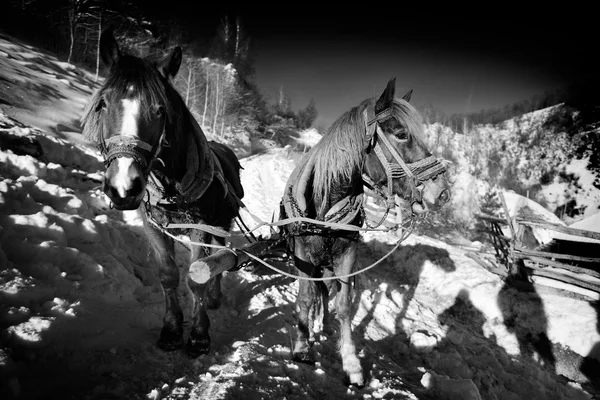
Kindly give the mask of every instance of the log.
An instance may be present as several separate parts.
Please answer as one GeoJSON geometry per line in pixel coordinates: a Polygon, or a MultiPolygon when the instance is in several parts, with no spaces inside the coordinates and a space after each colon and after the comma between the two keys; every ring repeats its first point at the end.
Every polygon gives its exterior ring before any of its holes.
{"type": "Polygon", "coordinates": [[[190,279],[199,284],[203,284],[220,273],[233,269],[250,260],[248,253],[258,256],[265,251],[272,245],[273,241],[261,241],[249,244],[239,249],[223,249],[218,251],[210,256],[195,261],[190,265],[189,274],[190,279]]]}

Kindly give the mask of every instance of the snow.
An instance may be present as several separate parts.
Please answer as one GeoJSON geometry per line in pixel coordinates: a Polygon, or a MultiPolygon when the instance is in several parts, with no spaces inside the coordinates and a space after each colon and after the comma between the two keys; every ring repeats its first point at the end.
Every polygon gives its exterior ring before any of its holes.
{"type": "Polygon", "coordinates": [[[579,189],[573,193],[566,182],[560,182],[556,180],[551,184],[544,187],[543,194],[548,201],[550,205],[555,206],[562,205],[572,198],[576,199],[578,205],[584,207],[583,216],[588,217],[598,213],[600,201],[600,190],[593,185],[595,178],[592,172],[586,168],[589,162],[589,156],[578,160],[570,160],[565,167],[566,174],[573,174],[576,178],[578,183],[579,189]]]}
{"type": "Polygon", "coordinates": [[[299,132],[299,138],[295,139],[298,143],[310,148],[317,144],[320,140],[322,136],[317,130],[313,128],[309,128],[299,132]]]}
{"type": "MultiPolygon", "coordinates": [[[[53,87],[63,100],[48,102],[29,90],[18,93],[32,97],[0,106],[0,360],[0,397],[29,399],[46,397],[88,399],[339,399],[590,399],[596,391],[588,381],[597,377],[580,367],[588,354],[599,356],[598,308],[584,299],[567,297],[552,291],[517,291],[467,257],[464,250],[434,238],[413,234],[379,266],[357,277],[352,332],[366,376],[366,388],[346,387],[335,334],[317,333],[314,345],[317,363],[313,366],[291,362],[296,281],[263,268],[229,273],[223,278],[223,307],[211,313],[212,353],[194,360],[178,352],[166,353],[156,348],[164,307],[158,276],[137,213],[110,209],[100,189],[103,166],[99,154],[74,131],[59,130],[79,115],[93,85],[91,76],[0,34],[0,78],[28,87],[53,87]],[[55,74],[32,72],[23,68],[60,71],[60,80],[55,74]]],[[[276,219],[285,181],[302,155],[289,148],[275,148],[241,160],[246,209],[241,217],[253,227],[258,221],[276,219]]],[[[393,233],[367,232],[360,247],[359,260],[364,267],[376,261],[399,240],[393,233]]],[[[309,146],[319,137],[313,132],[303,136],[309,146]]],[[[185,263],[186,249],[178,246],[178,259],[185,263]]],[[[506,193],[511,210],[520,200],[506,193]]]]}
{"type": "Polygon", "coordinates": [[[587,218],[582,220],[581,220],[570,225],[571,228],[588,230],[595,232],[600,232],[600,213],[597,213],[587,218]]]}
{"type": "MultiPolygon", "coordinates": [[[[570,228],[585,230],[600,233],[600,213],[596,213],[586,218],[569,225],[570,228]]],[[[556,238],[558,239],[575,241],[591,243],[600,243],[600,240],[584,237],[557,233],[556,238]]]]}
{"type": "Polygon", "coordinates": [[[559,111],[562,105],[557,105],[512,118],[500,124],[475,125],[465,134],[454,133],[450,128],[437,123],[426,125],[426,137],[428,145],[434,154],[452,160],[457,174],[456,183],[464,196],[463,204],[457,204],[455,218],[461,221],[465,216],[461,211],[472,207],[472,196],[477,194],[481,197],[490,183],[506,180],[510,184],[528,188],[527,196],[544,205],[548,209],[555,212],[568,203],[574,203],[579,214],[571,217],[565,214],[564,219],[572,223],[600,212],[600,189],[594,186],[594,174],[588,169],[589,153],[584,155],[579,159],[572,159],[567,156],[573,149],[572,139],[566,131],[550,131],[545,124],[550,116],[559,111]]]}
{"type": "MultiPolygon", "coordinates": [[[[517,217],[522,209],[526,207],[530,213],[541,219],[551,223],[563,226],[567,225],[551,212],[547,210],[539,204],[534,201],[510,191],[504,191],[503,195],[505,199],[510,218],[513,220],[517,217]]],[[[533,233],[537,241],[541,244],[547,244],[559,234],[552,230],[536,227],[532,227],[533,233]]],[[[510,229],[506,227],[503,232],[507,237],[511,237],[510,229]]]]}

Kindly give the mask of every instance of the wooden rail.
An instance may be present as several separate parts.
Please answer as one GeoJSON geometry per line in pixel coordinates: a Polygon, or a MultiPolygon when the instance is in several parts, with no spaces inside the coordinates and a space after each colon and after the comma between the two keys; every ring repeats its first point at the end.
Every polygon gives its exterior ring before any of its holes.
{"type": "MultiPolygon", "coordinates": [[[[501,192],[499,195],[506,218],[502,218],[479,213],[473,215],[478,219],[483,221],[496,253],[496,261],[501,267],[497,266],[487,258],[472,252],[467,254],[485,268],[505,278],[516,278],[525,271],[532,282],[560,282],[560,286],[565,290],[595,298],[600,298],[600,257],[559,253],[538,249],[529,249],[522,245],[526,227],[536,227],[554,231],[569,235],[600,241],[600,233],[579,229],[571,228],[543,220],[533,215],[520,214],[513,219],[509,215],[504,197],[501,192]],[[511,237],[506,237],[499,226],[509,226],[511,237]],[[542,276],[544,279],[536,279],[542,276]]],[[[600,242],[598,254],[600,256],[600,242]]]]}
{"type": "Polygon", "coordinates": [[[541,220],[534,220],[522,218],[517,218],[517,223],[524,225],[540,227],[551,230],[563,233],[570,235],[584,237],[600,241],[600,233],[579,229],[571,228],[541,220]]]}

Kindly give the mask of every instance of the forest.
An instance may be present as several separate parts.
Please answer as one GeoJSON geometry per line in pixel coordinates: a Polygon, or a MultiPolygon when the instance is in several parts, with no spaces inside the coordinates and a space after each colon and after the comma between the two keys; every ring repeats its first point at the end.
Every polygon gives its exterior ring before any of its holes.
{"type": "MultiPolygon", "coordinates": [[[[214,139],[243,130],[251,135],[260,136],[267,133],[272,137],[311,127],[318,116],[316,105],[313,99],[304,107],[294,111],[289,98],[282,87],[277,99],[270,103],[254,83],[254,49],[250,33],[245,28],[241,18],[226,15],[194,15],[194,19],[183,19],[181,10],[176,14],[158,3],[136,0],[10,0],[0,18],[0,25],[3,29],[55,54],[68,63],[94,72],[97,80],[106,73],[99,58],[98,45],[101,32],[110,28],[126,53],[159,60],[176,46],[181,46],[186,56],[174,83],[205,132],[214,139]]],[[[184,5],[170,3],[171,7],[184,5]]]]}
{"type": "MultiPolygon", "coordinates": [[[[186,55],[185,61],[175,83],[190,108],[207,133],[217,138],[243,129],[251,135],[264,135],[268,132],[271,137],[281,137],[312,126],[318,117],[318,108],[313,99],[303,108],[293,111],[291,102],[282,86],[277,98],[270,103],[255,84],[254,58],[257,50],[252,41],[252,33],[244,27],[244,22],[240,17],[217,12],[196,13],[188,3],[179,1],[170,2],[168,7],[159,2],[136,0],[8,0],[0,19],[1,26],[10,33],[16,34],[60,56],[69,63],[85,67],[100,76],[104,73],[98,54],[99,33],[106,28],[113,29],[123,48],[139,56],[163,57],[176,45],[182,46],[186,55]],[[189,14],[180,10],[176,14],[172,9],[189,8],[189,14]]],[[[461,134],[467,134],[474,125],[498,124],[511,118],[562,103],[576,110],[584,109],[584,117],[576,123],[585,125],[596,119],[597,95],[600,85],[596,80],[576,83],[544,92],[527,99],[500,107],[468,113],[447,115],[444,110],[434,104],[416,104],[426,124],[440,123],[461,134]]],[[[557,115],[553,124],[569,122],[557,115]]]]}

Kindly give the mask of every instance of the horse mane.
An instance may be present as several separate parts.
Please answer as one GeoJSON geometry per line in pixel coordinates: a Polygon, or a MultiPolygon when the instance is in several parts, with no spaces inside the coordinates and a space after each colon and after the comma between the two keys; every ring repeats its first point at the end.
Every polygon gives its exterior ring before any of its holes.
{"type": "MultiPolygon", "coordinates": [[[[312,149],[307,156],[308,163],[314,162],[313,193],[313,199],[317,207],[323,206],[329,197],[331,189],[351,180],[352,176],[357,173],[362,173],[364,157],[367,146],[366,139],[366,123],[363,112],[368,107],[373,107],[377,98],[371,98],[363,101],[357,106],[349,110],[337,119],[322,138],[312,149]]],[[[392,105],[392,116],[396,117],[399,122],[405,126],[412,138],[425,147],[423,140],[424,129],[421,116],[415,108],[406,101],[402,99],[395,98],[392,105]]],[[[373,118],[373,110],[368,115],[373,118]]]]}
{"type": "MultiPolygon", "coordinates": [[[[130,96],[129,89],[132,85],[137,90],[133,94],[140,98],[140,109],[147,115],[154,110],[156,106],[162,106],[166,114],[168,125],[178,124],[180,119],[175,116],[181,112],[181,107],[184,103],[180,96],[168,81],[160,75],[153,62],[130,55],[123,55],[116,64],[111,67],[109,74],[102,86],[95,92],[87,106],[81,119],[84,138],[96,144],[103,135],[104,127],[103,119],[97,110],[105,92],[114,92],[120,97],[130,96]]],[[[180,129],[174,129],[176,133],[180,129]]]]}

